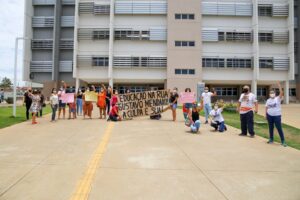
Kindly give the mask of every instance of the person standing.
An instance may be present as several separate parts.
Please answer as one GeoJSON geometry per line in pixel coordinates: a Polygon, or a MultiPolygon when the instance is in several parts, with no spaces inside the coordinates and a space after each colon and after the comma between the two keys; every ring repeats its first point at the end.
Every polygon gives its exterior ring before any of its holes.
{"type": "Polygon", "coordinates": [[[26,110],[26,119],[29,120],[29,116],[30,110],[29,112],[32,102],[32,98],[31,100],[30,94],[32,93],[32,89],[30,87],[24,94],[23,101],[24,106],[25,104],[26,110]]]}
{"type": "Polygon", "coordinates": [[[106,103],[107,115],[109,115],[110,111],[110,103],[112,95],[112,90],[111,86],[108,86],[108,88],[106,92],[106,103]]]}
{"type": "Polygon", "coordinates": [[[4,102],[4,89],[1,89],[0,92],[0,103],[4,102]]]}
{"type": "Polygon", "coordinates": [[[275,125],[280,137],[282,146],[286,147],[287,146],[282,128],[281,119],[281,104],[283,96],[283,91],[281,86],[279,82],[277,83],[280,92],[278,97],[276,94],[274,90],[271,90],[269,96],[270,94],[270,98],[267,100],[266,105],[266,116],[265,116],[268,122],[269,128],[269,139],[268,143],[271,144],[273,143],[274,139],[274,123],[275,125]]]}
{"type": "Polygon", "coordinates": [[[106,118],[106,89],[104,85],[102,84],[100,91],[98,95],[98,99],[97,103],[98,109],[99,107],[100,117],[98,118],[102,119],[103,115],[105,120],[106,118]]]}
{"type": "Polygon", "coordinates": [[[240,113],[241,129],[242,132],[238,135],[243,136],[247,136],[247,132],[249,132],[250,136],[253,137],[255,136],[254,127],[254,111],[256,114],[258,110],[258,105],[256,97],[253,93],[250,92],[250,90],[249,86],[244,86],[243,88],[243,92],[240,97],[237,107],[237,112],[239,112],[240,113]]]}
{"type": "Polygon", "coordinates": [[[61,100],[62,97],[66,92],[67,85],[66,84],[63,80],[62,82],[63,86],[61,86],[59,93],[58,91],[59,103],[59,108],[58,115],[58,119],[60,119],[61,111],[63,111],[63,119],[65,119],[65,113],[66,103],[62,102],[62,98],[61,100]]]}
{"type": "MultiPolygon", "coordinates": [[[[93,102],[89,101],[86,101],[85,98],[85,92],[83,95],[83,116],[85,120],[86,116],[88,116],[91,120],[92,118],[93,102]]],[[[90,92],[90,89],[88,88],[86,88],[86,92],[90,92]]],[[[93,87],[91,87],[91,91],[95,91],[93,87]]]]}
{"type": "Polygon", "coordinates": [[[44,96],[41,91],[39,91],[40,101],[40,109],[38,114],[37,112],[37,116],[40,117],[42,117],[43,111],[43,107],[47,106],[45,104],[45,100],[44,96]]]}
{"type": "Polygon", "coordinates": [[[29,96],[32,100],[32,103],[30,109],[31,114],[32,112],[32,124],[37,124],[36,117],[37,113],[39,112],[40,106],[40,99],[39,92],[36,90],[34,90],[32,94],[30,93],[29,92],[29,96]]]}
{"type": "Polygon", "coordinates": [[[78,90],[77,95],[77,99],[76,97],[77,101],[76,99],[77,103],[77,113],[78,117],[80,115],[82,115],[82,109],[83,103],[82,105],[83,101],[82,103],[82,97],[83,95],[81,90],[78,90]]]}
{"type": "Polygon", "coordinates": [[[52,111],[52,113],[51,122],[55,122],[56,114],[58,107],[59,101],[56,89],[54,88],[53,87],[52,92],[50,99],[50,104],[52,111]]]}
{"type": "Polygon", "coordinates": [[[175,87],[172,92],[169,99],[169,106],[164,109],[163,112],[164,112],[170,109],[172,110],[172,116],[174,123],[176,120],[176,112],[179,95],[178,94],[178,89],[175,87]]]}
{"type": "Polygon", "coordinates": [[[213,88],[211,93],[210,91],[209,93],[209,88],[207,87],[205,87],[204,91],[201,96],[202,96],[201,102],[203,109],[204,107],[205,117],[205,124],[208,124],[208,121],[209,115],[211,111],[211,98],[212,96],[216,96],[216,90],[215,92],[213,88]]]}

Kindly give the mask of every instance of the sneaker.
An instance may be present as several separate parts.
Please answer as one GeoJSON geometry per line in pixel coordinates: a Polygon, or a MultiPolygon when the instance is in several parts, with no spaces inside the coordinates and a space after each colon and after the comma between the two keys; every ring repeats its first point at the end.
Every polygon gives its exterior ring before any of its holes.
{"type": "Polygon", "coordinates": [[[273,140],[268,140],[267,144],[268,143],[269,144],[273,144],[273,140]]]}
{"type": "Polygon", "coordinates": [[[284,142],[283,142],[280,144],[284,147],[287,147],[287,144],[284,142]]]}
{"type": "Polygon", "coordinates": [[[253,135],[250,135],[250,138],[254,138],[255,137],[254,133],[253,135]]]}
{"type": "Polygon", "coordinates": [[[240,133],[239,136],[248,136],[246,134],[240,133]]]}

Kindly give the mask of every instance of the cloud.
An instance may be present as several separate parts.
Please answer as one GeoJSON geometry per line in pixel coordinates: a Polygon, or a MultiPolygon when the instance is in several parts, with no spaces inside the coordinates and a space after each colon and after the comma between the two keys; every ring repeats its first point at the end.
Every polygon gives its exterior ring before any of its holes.
{"type": "MultiPolygon", "coordinates": [[[[15,40],[16,36],[17,37],[23,36],[24,11],[24,0],[8,0],[4,1],[1,1],[0,12],[0,78],[6,77],[13,78],[14,62],[15,40]]],[[[22,45],[20,44],[18,52],[18,76],[17,80],[20,81],[22,80],[22,45]]]]}

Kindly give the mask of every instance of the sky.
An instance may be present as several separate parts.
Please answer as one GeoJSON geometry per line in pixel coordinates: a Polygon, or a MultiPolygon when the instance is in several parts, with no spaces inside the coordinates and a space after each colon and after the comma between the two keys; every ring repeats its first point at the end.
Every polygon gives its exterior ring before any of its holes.
{"type": "MultiPolygon", "coordinates": [[[[14,62],[15,42],[15,38],[23,36],[24,10],[24,4],[25,0],[0,0],[0,80],[5,77],[9,78],[13,81],[14,62]]],[[[22,70],[23,64],[22,62],[23,58],[22,51],[22,42],[19,42],[18,59],[18,73],[17,80],[18,82],[22,81],[22,70]]]]}

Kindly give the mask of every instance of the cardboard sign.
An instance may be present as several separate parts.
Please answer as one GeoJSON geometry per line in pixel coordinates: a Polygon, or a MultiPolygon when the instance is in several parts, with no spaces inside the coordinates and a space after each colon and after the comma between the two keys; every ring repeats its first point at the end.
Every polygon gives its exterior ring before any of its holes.
{"type": "Polygon", "coordinates": [[[86,92],[84,93],[85,97],[85,101],[96,102],[98,101],[98,94],[97,93],[93,91],[88,91],[90,92],[86,92]]]}
{"type": "Polygon", "coordinates": [[[182,103],[194,103],[196,99],[196,95],[195,92],[182,92],[181,94],[180,92],[179,101],[182,103]]]}
{"type": "Polygon", "coordinates": [[[74,93],[64,93],[61,95],[61,99],[63,103],[73,103],[74,101],[74,93]]]}
{"type": "Polygon", "coordinates": [[[119,95],[119,102],[118,104],[120,115],[123,119],[129,119],[142,116],[147,116],[159,114],[163,112],[163,106],[165,105],[169,105],[169,91],[167,90],[159,90],[157,91],[151,91],[136,93],[132,93],[119,95]]]}

